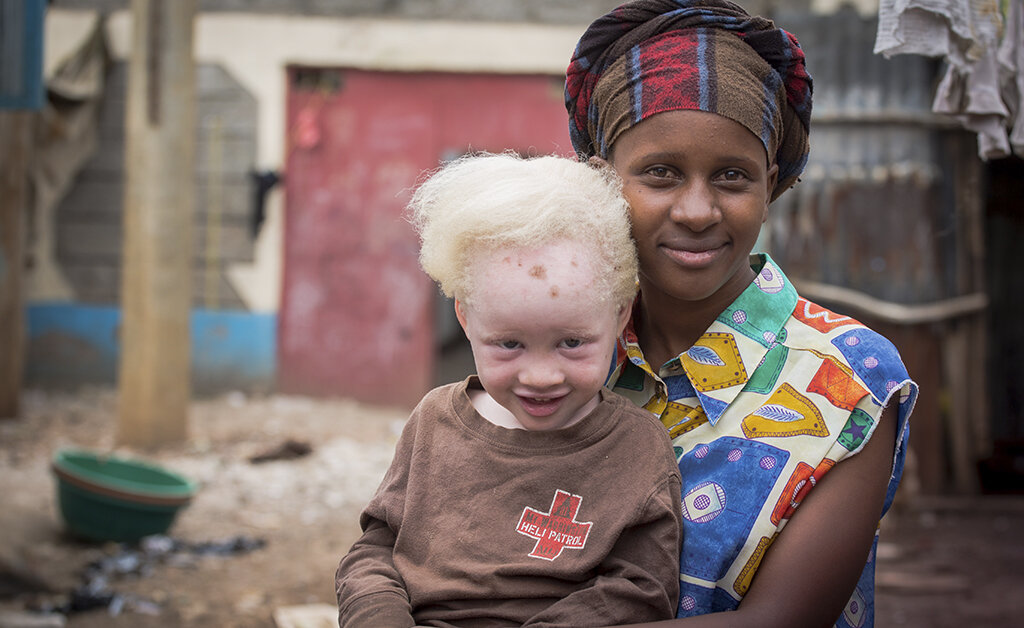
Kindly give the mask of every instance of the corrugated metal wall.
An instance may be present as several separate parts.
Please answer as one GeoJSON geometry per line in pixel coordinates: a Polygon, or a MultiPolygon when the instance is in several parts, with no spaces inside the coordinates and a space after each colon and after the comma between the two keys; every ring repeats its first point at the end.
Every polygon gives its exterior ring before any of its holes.
{"type": "Polygon", "coordinates": [[[837,311],[852,315],[894,340],[922,391],[912,425],[913,471],[924,492],[971,491],[977,488],[976,460],[985,456],[990,446],[987,410],[978,392],[983,385],[986,339],[981,161],[976,158],[976,140],[950,120],[930,113],[931,98],[939,69],[936,61],[912,54],[887,59],[872,52],[878,22],[844,8],[834,15],[778,14],[777,21],[796,34],[806,52],[815,87],[810,160],[801,182],[774,204],[762,244],[785,269],[803,295],[837,311]]]}
{"type": "Polygon", "coordinates": [[[964,147],[965,136],[946,120],[930,114],[930,100],[936,73],[935,61],[912,54],[887,59],[871,53],[877,23],[846,10],[831,16],[791,16],[778,20],[796,33],[807,54],[815,88],[810,161],[800,184],[773,206],[768,245],[789,273],[811,280],[859,290],[883,300],[907,304],[921,304],[965,294],[975,289],[972,281],[976,268],[962,263],[963,235],[957,228],[955,181],[950,176],[964,147]]]}

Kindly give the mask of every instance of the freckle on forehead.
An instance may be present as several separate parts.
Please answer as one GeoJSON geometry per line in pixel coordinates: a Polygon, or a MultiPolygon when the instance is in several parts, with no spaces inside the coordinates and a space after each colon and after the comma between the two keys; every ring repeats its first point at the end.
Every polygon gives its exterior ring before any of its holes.
{"type": "Polygon", "coordinates": [[[557,298],[559,295],[559,289],[557,285],[552,285],[550,288],[549,293],[552,298],[557,298]]]}
{"type": "Polygon", "coordinates": [[[543,265],[535,265],[530,269],[528,274],[532,277],[539,279],[545,279],[547,275],[546,269],[543,265]]]}

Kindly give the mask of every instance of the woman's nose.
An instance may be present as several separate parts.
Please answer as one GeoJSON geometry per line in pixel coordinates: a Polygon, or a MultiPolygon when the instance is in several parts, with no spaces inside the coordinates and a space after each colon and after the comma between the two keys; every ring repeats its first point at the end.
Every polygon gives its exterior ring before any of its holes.
{"type": "Polygon", "coordinates": [[[718,223],[721,219],[721,212],[717,205],[716,196],[706,183],[694,181],[681,188],[675,197],[670,212],[670,219],[696,233],[702,232],[718,223]]]}

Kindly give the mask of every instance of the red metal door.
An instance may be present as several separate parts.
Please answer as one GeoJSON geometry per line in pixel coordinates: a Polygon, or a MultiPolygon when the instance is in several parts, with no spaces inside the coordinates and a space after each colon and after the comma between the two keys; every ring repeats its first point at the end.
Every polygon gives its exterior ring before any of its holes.
{"type": "Polygon", "coordinates": [[[401,216],[411,189],[423,171],[436,167],[440,160],[472,150],[514,150],[526,153],[571,153],[559,79],[543,76],[416,74],[294,68],[289,71],[283,286],[278,335],[278,384],[281,392],[351,397],[368,402],[413,405],[430,386],[434,354],[432,310],[436,288],[418,268],[416,235],[401,216]]]}

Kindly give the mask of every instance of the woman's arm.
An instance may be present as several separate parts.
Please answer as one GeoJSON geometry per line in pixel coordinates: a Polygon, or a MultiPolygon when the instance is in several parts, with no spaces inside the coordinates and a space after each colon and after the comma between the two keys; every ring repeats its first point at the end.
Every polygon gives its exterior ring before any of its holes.
{"type": "Polygon", "coordinates": [[[777,626],[786,628],[832,626],[843,610],[864,567],[878,524],[891,475],[896,440],[897,408],[894,400],[882,413],[875,433],[861,452],[842,461],[826,474],[806,498],[768,551],[753,580],[749,590],[736,611],[717,613],[642,625],[647,626],[675,626],[691,628],[720,626],[769,628],[777,626]]]}

